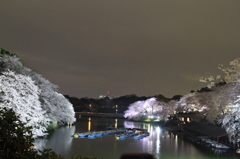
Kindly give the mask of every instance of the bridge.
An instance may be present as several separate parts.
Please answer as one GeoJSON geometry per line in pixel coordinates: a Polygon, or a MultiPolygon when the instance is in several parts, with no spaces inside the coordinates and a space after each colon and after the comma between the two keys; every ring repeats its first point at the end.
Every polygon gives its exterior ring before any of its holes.
{"type": "Polygon", "coordinates": [[[124,118],[124,114],[110,113],[103,113],[89,112],[75,112],[75,116],[78,118],[79,117],[100,117],[115,118],[124,118]]]}

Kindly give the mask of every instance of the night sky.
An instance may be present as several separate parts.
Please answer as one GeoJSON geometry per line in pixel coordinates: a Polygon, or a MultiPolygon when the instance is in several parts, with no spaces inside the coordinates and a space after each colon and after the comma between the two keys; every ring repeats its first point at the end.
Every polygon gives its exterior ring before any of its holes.
{"type": "Polygon", "coordinates": [[[201,76],[215,75],[222,72],[217,69],[219,63],[227,67],[230,61],[238,57],[240,52],[240,0],[234,0],[128,0],[117,1],[113,0],[70,0],[66,1],[56,0],[39,0],[35,1],[29,0],[1,0],[0,5],[0,47],[18,55],[26,66],[41,74],[59,87],[59,93],[77,97],[96,97],[105,94],[109,91],[114,96],[119,96],[133,94],[140,96],[150,96],[162,93],[166,98],[179,94],[183,95],[191,91],[207,85],[198,81],[201,76]]]}

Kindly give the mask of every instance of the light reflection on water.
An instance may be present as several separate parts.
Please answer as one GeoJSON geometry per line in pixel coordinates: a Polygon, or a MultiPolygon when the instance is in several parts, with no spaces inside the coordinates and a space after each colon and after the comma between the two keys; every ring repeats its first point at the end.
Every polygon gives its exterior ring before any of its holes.
{"type": "Polygon", "coordinates": [[[88,132],[91,132],[91,118],[89,116],[88,121],[88,132]]]}
{"type": "Polygon", "coordinates": [[[155,154],[156,158],[160,158],[160,141],[161,131],[160,127],[157,127],[156,130],[157,135],[156,144],[156,148],[155,153],[156,155],[155,154]]]}
{"type": "Polygon", "coordinates": [[[127,121],[123,119],[92,118],[82,118],[77,121],[75,125],[71,127],[61,127],[56,130],[50,135],[46,138],[36,140],[35,145],[38,149],[47,148],[51,148],[57,153],[67,158],[74,156],[78,154],[88,155],[101,158],[102,157],[106,159],[119,159],[123,153],[149,153],[154,155],[155,159],[172,159],[176,158],[181,159],[185,158],[190,159],[215,159],[213,158],[224,159],[228,158],[230,159],[234,158],[239,158],[236,153],[220,152],[216,152],[212,150],[204,148],[194,145],[183,139],[183,136],[180,134],[176,134],[170,133],[157,125],[147,123],[135,122],[127,121]],[[124,127],[127,128],[140,128],[147,129],[148,132],[150,132],[150,136],[137,141],[133,138],[129,138],[124,140],[116,140],[114,135],[99,137],[94,139],[80,138],[75,138],[69,137],[75,133],[104,130],[111,125],[116,128],[124,127]]]}
{"type": "Polygon", "coordinates": [[[44,148],[51,148],[57,152],[61,152],[63,154],[68,152],[72,145],[72,140],[74,139],[68,136],[70,136],[75,132],[76,126],[71,126],[73,127],[61,127],[59,128],[55,131],[49,136],[44,138],[40,138],[36,140],[34,144],[36,147],[36,148],[41,150],[44,148]]]}
{"type": "Polygon", "coordinates": [[[117,128],[117,125],[118,119],[115,119],[114,129],[115,128],[117,128]]]}

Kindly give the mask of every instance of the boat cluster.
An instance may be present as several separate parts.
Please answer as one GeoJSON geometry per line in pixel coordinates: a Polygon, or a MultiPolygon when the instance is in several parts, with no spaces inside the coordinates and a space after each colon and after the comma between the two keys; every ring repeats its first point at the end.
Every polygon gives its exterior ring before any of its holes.
{"type": "Polygon", "coordinates": [[[100,131],[86,132],[80,133],[76,133],[72,135],[71,136],[71,137],[78,138],[92,138],[104,136],[116,134],[116,139],[119,140],[123,140],[127,138],[134,137],[135,140],[139,140],[150,135],[151,134],[144,129],[140,129],[118,128],[113,128],[115,129],[111,129],[100,131]]]}
{"type": "Polygon", "coordinates": [[[127,138],[134,137],[135,140],[139,140],[150,135],[150,133],[148,132],[139,132],[135,133],[131,132],[127,132],[125,133],[121,133],[123,134],[116,135],[116,139],[119,140],[123,140],[127,138]]]}
{"type": "Polygon", "coordinates": [[[111,135],[120,133],[124,133],[126,131],[123,129],[114,129],[110,130],[100,131],[86,132],[80,133],[76,133],[72,135],[71,136],[71,137],[78,138],[87,138],[85,137],[90,138],[100,137],[106,135],[111,135]]]}
{"type": "Polygon", "coordinates": [[[202,143],[206,145],[207,146],[209,146],[215,148],[219,150],[229,150],[232,148],[228,146],[218,142],[210,139],[204,136],[202,136],[200,137],[199,138],[201,142],[202,143]]]}

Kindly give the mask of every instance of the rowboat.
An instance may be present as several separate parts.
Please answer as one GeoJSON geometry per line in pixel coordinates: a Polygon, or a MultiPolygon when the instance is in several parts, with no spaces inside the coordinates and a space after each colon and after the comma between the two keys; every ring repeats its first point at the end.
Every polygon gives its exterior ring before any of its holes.
{"type": "Polygon", "coordinates": [[[231,148],[223,144],[216,144],[215,148],[216,146],[216,149],[223,150],[230,150],[231,148]]]}
{"type": "Polygon", "coordinates": [[[134,137],[135,140],[139,140],[150,135],[150,133],[149,132],[145,132],[145,133],[140,134],[134,137]]]}
{"type": "Polygon", "coordinates": [[[80,133],[79,136],[81,138],[87,137],[89,134],[90,133],[86,132],[84,133],[80,133]]]}
{"type": "Polygon", "coordinates": [[[116,138],[118,141],[120,139],[120,135],[117,135],[116,138]]]}
{"type": "Polygon", "coordinates": [[[74,134],[73,136],[74,138],[78,138],[79,136],[79,134],[74,134]]]}
{"type": "Polygon", "coordinates": [[[143,138],[143,135],[141,134],[134,137],[135,140],[139,140],[143,138]]]}
{"type": "Polygon", "coordinates": [[[100,133],[96,133],[95,137],[96,135],[96,137],[100,137],[104,134],[100,133]]]}
{"type": "Polygon", "coordinates": [[[88,138],[95,138],[96,137],[96,133],[90,133],[89,135],[88,133],[88,138]]]}

